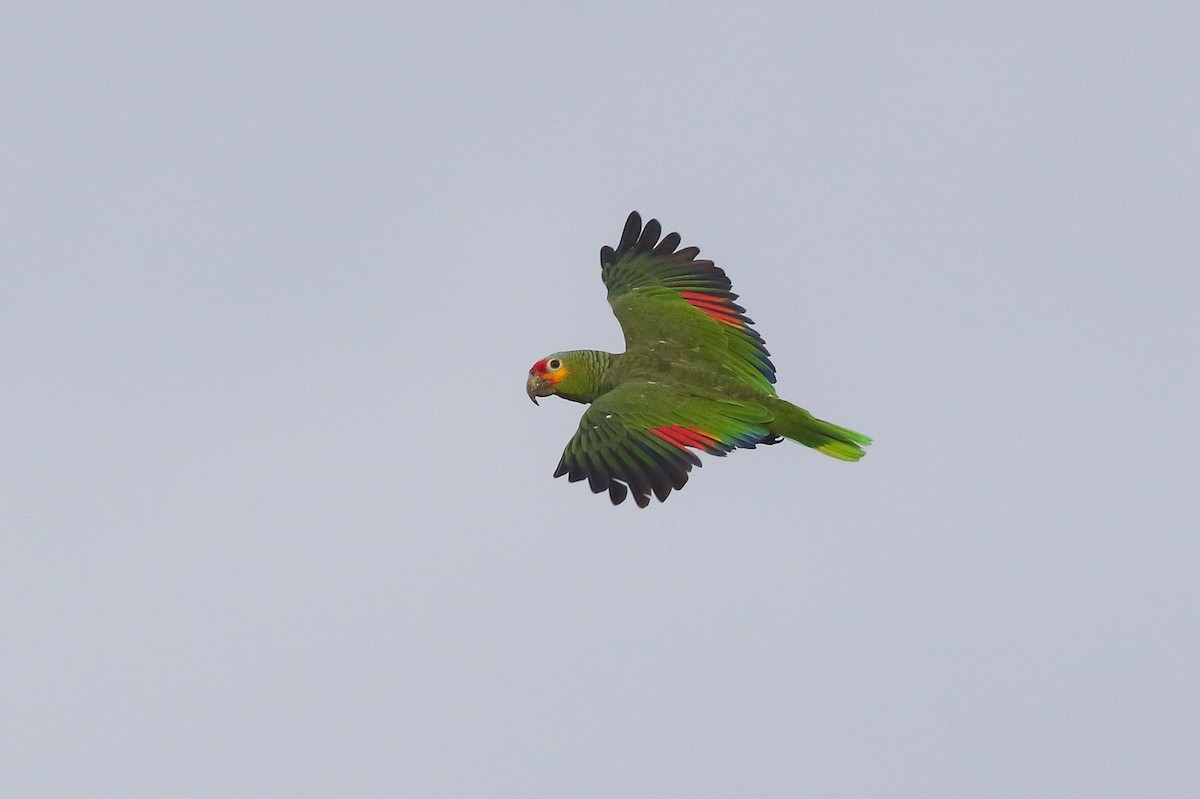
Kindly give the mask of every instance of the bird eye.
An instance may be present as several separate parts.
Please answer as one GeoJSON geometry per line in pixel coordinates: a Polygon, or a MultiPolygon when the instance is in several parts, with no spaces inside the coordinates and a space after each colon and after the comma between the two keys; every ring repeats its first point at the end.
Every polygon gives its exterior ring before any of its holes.
{"type": "Polygon", "coordinates": [[[557,358],[553,358],[547,361],[546,366],[549,371],[556,371],[561,368],[562,364],[561,360],[557,358]]]}

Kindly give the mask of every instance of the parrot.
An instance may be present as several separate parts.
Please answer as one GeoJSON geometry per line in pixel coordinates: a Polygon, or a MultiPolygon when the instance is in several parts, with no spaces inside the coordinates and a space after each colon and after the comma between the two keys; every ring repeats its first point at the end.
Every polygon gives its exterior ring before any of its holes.
{"type": "Polygon", "coordinates": [[[651,219],[643,225],[639,212],[630,212],[617,246],[600,249],[601,274],[608,300],[625,336],[625,353],[585,350],[556,351],[536,361],[527,374],[526,393],[533,402],[550,395],[589,405],[561,457],[553,477],[567,476],[570,483],[586,480],[594,494],[607,491],[613,505],[620,505],[630,493],[638,507],[646,508],[652,495],[662,502],[686,484],[692,467],[702,466],[697,452],[721,457],[734,450],[791,440],[843,461],[859,461],[871,437],[816,418],[804,409],[776,396],[776,371],[763,339],[742,307],[725,272],[711,261],[698,259],[698,247],[680,247],[682,237],[674,232],[663,236],[660,221],[651,219]]]}

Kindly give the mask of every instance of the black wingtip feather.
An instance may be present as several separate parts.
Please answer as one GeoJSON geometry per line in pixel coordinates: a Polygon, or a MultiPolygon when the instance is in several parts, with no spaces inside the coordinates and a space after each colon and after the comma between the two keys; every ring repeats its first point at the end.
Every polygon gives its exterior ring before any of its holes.
{"type": "Polygon", "coordinates": [[[661,236],[662,230],[661,225],[657,219],[650,219],[645,225],[635,246],[636,251],[643,252],[652,251],[661,236]]]}
{"type": "Polygon", "coordinates": [[[618,252],[624,252],[633,247],[638,240],[642,230],[641,218],[637,211],[632,211],[628,217],[619,243],[617,249],[618,252]]]}
{"type": "MultiPolygon", "coordinates": [[[[607,245],[602,247],[600,253],[602,266],[610,266],[630,252],[644,252],[662,256],[679,255],[685,261],[693,260],[700,250],[695,247],[689,247],[675,253],[681,242],[681,236],[676,232],[672,232],[663,237],[661,224],[656,218],[649,219],[643,227],[641,216],[636,210],[629,214],[619,242],[615,248],[607,245]]],[[[695,266],[712,266],[711,262],[700,262],[689,265],[688,274],[695,277],[695,266]]]]}
{"type": "Polygon", "coordinates": [[[671,255],[679,245],[681,241],[680,235],[676,232],[672,232],[663,238],[653,250],[655,255],[671,255]]]}
{"type": "Polygon", "coordinates": [[[604,473],[598,470],[593,469],[588,472],[587,477],[589,486],[593,493],[601,493],[610,488],[610,482],[604,473]]]}

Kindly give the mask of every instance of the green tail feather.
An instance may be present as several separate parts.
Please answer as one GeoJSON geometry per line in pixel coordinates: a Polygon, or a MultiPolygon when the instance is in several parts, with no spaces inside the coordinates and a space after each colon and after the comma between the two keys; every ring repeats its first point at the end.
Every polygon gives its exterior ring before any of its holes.
{"type": "Polygon", "coordinates": [[[768,424],[768,429],[773,433],[798,442],[835,458],[846,461],[857,461],[867,453],[861,448],[872,443],[872,439],[858,432],[814,418],[809,412],[778,398],[770,407],[776,414],[775,420],[768,424]]]}

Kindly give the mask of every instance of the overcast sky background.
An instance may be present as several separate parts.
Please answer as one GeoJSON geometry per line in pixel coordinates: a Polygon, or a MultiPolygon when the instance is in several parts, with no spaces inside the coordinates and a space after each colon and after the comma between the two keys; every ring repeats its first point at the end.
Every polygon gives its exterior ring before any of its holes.
{"type": "Polygon", "coordinates": [[[15,797],[594,797],[1195,796],[1200,782],[1200,421],[1200,224],[1200,13],[1194,3],[638,4],[21,4],[0,28],[0,795],[15,797]],[[681,493],[641,511],[550,476],[583,408],[551,397],[535,409],[522,389],[529,364],[555,349],[623,347],[599,280],[598,247],[615,243],[630,209],[657,218],[727,270],[776,359],[782,396],[876,439],[867,459],[852,466],[788,444],[706,461],[681,493]]]}

